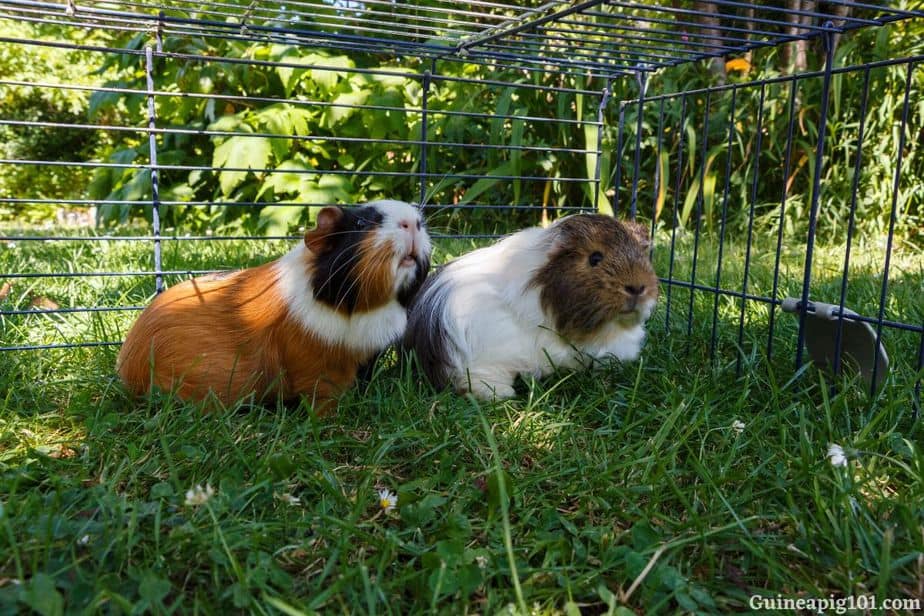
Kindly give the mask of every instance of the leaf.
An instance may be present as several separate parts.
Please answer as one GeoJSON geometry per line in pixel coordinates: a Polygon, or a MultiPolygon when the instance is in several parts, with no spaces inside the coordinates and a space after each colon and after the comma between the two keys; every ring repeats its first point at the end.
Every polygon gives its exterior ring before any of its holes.
{"type": "MultiPolygon", "coordinates": [[[[115,107],[122,98],[123,94],[119,92],[101,91],[95,91],[89,98],[88,110],[87,111],[89,118],[95,119],[98,113],[108,108],[115,107]]],[[[123,81],[107,81],[103,86],[107,88],[125,88],[129,86],[123,81]]]]}
{"type": "Polygon", "coordinates": [[[596,590],[598,595],[609,608],[611,611],[615,609],[618,601],[614,593],[605,586],[603,582],[597,584],[596,590]]]}
{"type": "Polygon", "coordinates": [[[264,594],[262,598],[267,603],[288,616],[306,616],[314,612],[307,612],[293,606],[276,597],[268,596],[264,594]]]}
{"type": "Polygon", "coordinates": [[[304,184],[299,193],[298,198],[301,202],[329,204],[339,202],[348,202],[353,201],[354,186],[345,175],[329,175],[322,175],[316,182],[304,184]]]}
{"type": "Polygon", "coordinates": [[[140,169],[135,172],[131,180],[127,183],[118,191],[120,200],[129,201],[136,201],[149,200],[151,195],[151,169],[140,169]]]}
{"type": "Polygon", "coordinates": [[[655,205],[654,219],[657,223],[664,206],[666,201],[667,189],[669,182],[669,161],[670,159],[669,152],[663,151],[662,150],[659,161],[658,187],[655,205]]]}
{"type": "Polygon", "coordinates": [[[174,496],[174,490],[171,484],[167,482],[160,482],[153,485],[150,492],[150,498],[154,499],[163,498],[168,498],[174,496]]]}
{"type": "MultiPolygon", "coordinates": [[[[306,72],[306,69],[302,69],[291,66],[284,66],[277,66],[275,70],[283,86],[286,98],[291,96],[292,92],[300,79],[306,72]]],[[[287,57],[282,60],[287,64],[302,64],[302,58],[294,57],[287,57]]]]}
{"type": "Polygon", "coordinates": [[[447,501],[445,498],[434,494],[428,494],[417,502],[400,506],[400,513],[403,522],[409,526],[421,528],[424,527],[434,520],[436,516],[436,509],[447,501]]]}
{"type": "MultiPolygon", "coordinates": [[[[364,116],[365,124],[369,132],[369,137],[373,139],[381,139],[391,134],[402,135],[407,126],[407,114],[400,111],[382,110],[364,110],[364,116]]],[[[389,89],[382,92],[371,94],[367,101],[368,106],[403,108],[403,98],[401,93],[393,89],[389,89]]]]}
{"type": "Polygon", "coordinates": [[[20,600],[34,610],[43,616],[58,616],[63,614],[64,602],[63,598],[56,588],[54,580],[46,574],[40,573],[30,579],[27,590],[20,594],[20,600]]]}
{"type": "Polygon", "coordinates": [[[240,114],[231,114],[222,116],[207,126],[209,131],[232,132],[254,132],[252,127],[241,118],[240,114]]]}
{"type": "MultiPolygon", "coordinates": [[[[257,120],[262,131],[271,134],[289,137],[296,134],[293,118],[290,113],[291,107],[285,104],[277,104],[262,109],[257,115],[257,120]]],[[[273,138],[269,139],[275,159],[281,160],[288,156],[291,145],[290,139],[273,138]]]]}
{"type": "MultiPolygon", "coordinates": [[[[332,90],[336,87],[339,79],[346,76],[346,72],[320,69],[312,69],[310,75],[313,82],[325,89],[332,90]]],[[[348,56],[335,56],[327,57],[316,54],[311,54],[305,58],[315,64],[346,69],[354,68],[355,64],[348,56]]]]}
{"type": "Polygon", "coordinates": [[[660,536],[654,528],[648,522],[638,522],[631,527],[632,544],[636,550],[644,550],[652,547],[658,544],[661,540],[660,536]]]}
{"type": "Polygon", "coordinates": [[[579,607],[576,603],[572,601],[567,601],[564,606],[564,611],[567,616],[581,616],[581,612],[579,607]]]}
{"type": "Polygon", "coordinates": [[[291,206],[275,205],[268,205],[261,209],[259,215],[259,226],[269,235],[283,235],[288,234],[291,227],[297,226],[303,212],[303,208],[291,206]]]}
{"type": "Polygon", "coordinates": [[[702,194],[703,202],[700,214],[705,216],[708,222],[711,218],[713,208],[717,175],[711,171],[711,167],[716,158],[723,150],[723,146],[717,146],[711,149],[706,159],[705,168],[702,172],[696,171],[689,187],[679,221],[681,226],[685,226],[690,219],[695,204],[700,194],[700,180],[702,176],[702,194]]]}
{"type": "Polygon", "coordinates": [[[511,174],[512,165],[509,161],[502,164],[488,173],[481,179],[477,181],[465,191],[459,203],[464,204],[472,202],[483,193],[493,187],[499,182],[504,181],[490,176],[505,176],[511,174]]]}
{"type": "Polygon", "coordinates": [[[494,117],[491,123],[491,132],[490,136],[492,144],[499,144],[503,142],[504,124],[506,121],[505,116],[509,114],[509,108],[513,100],[516,89],[512,87],[508,87],[498,94],[498,102],[495,110],[494,117]]]}
{"type": "MultiPolygon", "coordinates": [[[[229,138],[214,150],[212,166],[220,168],[247,169],[259,171],[265,171],[269,164],[272,151],[271,139],[261,137],[249,137],[238,136],[229,138]]],[[[247,171],[240,170],[236,171],[220,171],[219,181],[223,195],[228,196],[243,182],[247,175],[247,171]]]]}
{"type": "Polygon", "coordinates": [[[333,127],[340,124],[358,111],[356,107],[364,104],[370,94],[369,90],[362,88],[342,93],[335,97],[332,102],[334,106],[328,107],[325,111],[325,125],[328,127],[333,127]],[[345,107],[335,105],[349,105],[345,107]]]}
{"type": "Polygon", "coordinates": [[[307,54],[303,56],[293,52],[296,48],[289,47],[283,56],[276,58],[291,66],[277,66],[276,71],[282,83],[287,97],[291,95],[304,75],[308,73],[312,82],[321,89],[330,92],[336,88],[340,79],[347,74],[341,71],[310,68],[314,66],[321,66],[337,68],[353,68],[354,64],[347,56],[337,56],[329,57],[314,53],[307,54]]]}
{"type": "MultiPolygon", "coordinates": [[[[597,145],[599,130],[600,127],[591,123],[583,123],[586,177],[590,183],[590,189],[587,194],[592,196],[593,192],[597,161],[597,145]]],[[[605,193],[606,188],[602,180],[597,190],[597,199],[599,211],[604,214],[612,215],[612,208],[610,202],[605,193]]]]}
{"type": "MultiPolygon", "coordinates": [[[[272,454],[268,459],[268,465],[274,479],[279,480],[286,479],[292,476],[296,470],[295,464],[291,456],[284,454],[272,454]]],[[[300,208],[287,208],[297,210],[300,208]]]]}
{"type": "MultiPolygon", "coordinates": [[[[689,143],[684,146],[685,147],[688,159],[687,167],[691,172],[695,167],[695,161],[697,153],[696,142],[697,144],[697,136],[696,129],[691,122],[688,121],[684,128],[684,133],[685,131],[689,143]]],[[[683,139],[683,134],[681,134],[681,139],[683,139]]]]}
{"type": "Polygon", "coordinates": [[[272,173],[267,175],[257,195],[257,199],[262,198],[265,193],[271,189],[277,195],[289,194],[296,195],[307,189],[308,185],[312,183],[315,176],[307,172],[313,169],[299,160],[291,159],[281,162],[272,173]]]}
{"type": "Polygon", "coordinates": [[[152,604],[159,604],[167,595],[171,589],[171,585],[169,581],[161,578],[148,571],[143,577],[139,585],[139,593],[142,598],[148,601],[152,604]]]}
{"type": "MultiPolygon", "coordinates": [[[[105,198],[109,200],[139,202],[150,201],[151,195],[151,169],[132,170],[117,170],[123,177],[132,177],[128,182],[114,188],[105,198]],[[129,176],[125,174],[133,174],[129,176]]],[[[97,213],[97,221],[102,224],[121,223],[126,223],[133,207],[133,203],[104,203],[99,206],[97,213]]]]}

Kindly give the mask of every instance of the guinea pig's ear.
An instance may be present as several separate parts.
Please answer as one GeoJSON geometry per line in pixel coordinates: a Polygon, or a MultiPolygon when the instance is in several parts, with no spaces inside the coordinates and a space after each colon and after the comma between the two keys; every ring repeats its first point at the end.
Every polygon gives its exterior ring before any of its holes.
{"type": "Polygon", "coordinates": [[[337,230],[340,222],[344,215],[343,209],[335,206],[323,208],[317,215],[316,224],[315,228],[307,231],[304,237],[304,241],[309,250],[316,254],[323,254],[332,247],[333,243],[332,236],[337,230]]]}
{"type": "Polygon", "coordinates": [[[639,243],[645,250],[651,246],[650,233],[649,228],[633,220],[627,220],[622,223],[630,233],[639,243]]]}

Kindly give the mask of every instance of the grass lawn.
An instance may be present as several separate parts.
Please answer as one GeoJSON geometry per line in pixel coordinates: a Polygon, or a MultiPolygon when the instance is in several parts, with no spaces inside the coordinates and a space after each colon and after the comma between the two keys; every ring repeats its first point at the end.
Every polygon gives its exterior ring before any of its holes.
{"type": "MultiPolygon", "coordinates": [[[[769,313],[763,305],[747,303],[738,354],[739,299],[698,291],[690,304],[689,291],[673,288],[669,324],[665,288],[642,361],[589,374],[563,374],[522,386],[518,399],[484,405],[447,393],[435,393],[391,358],[381,362],[371,382],[345,395],[335,417],[317,419],[309,409],[241,406],[208,415],[167,395],[132,401],[113,376],[117,346],[0,353],[0,613],[15,613],[30,606],[42,614],[82,611],[144,612],[377,613],[530,611],[543,614],[747,611],[751,596],[819,597],[861,595],[924,600],[924,429],[911,404],[920,334],[887,331],[885,342],[894,365],[889,384],[874,401],[846,376],[835,395],[815,368],[793,377],[794,317],[776,313],[773,359],[765,359],[769,313]],[[389,512],[379,506],[378,488],[398,493],[398,506],[389,512]],[[202,504],[187,503],[187,492],[198,484],[214,491],[202,504]],[[848,463],[837,467],[825,456],[831,443],[842,445],[848,463]],[[714,308],[719,336],[712,361],[709,352],[714,308]]],[[[150,245],[118,242],[18,242],[14,247],[0,241],[0,272],[150,270],[150,245]]],[[[38,297],[64,307],[144,305],[154,287],[149,276],[16,280],[0,308],[27,309],[38,297]]],[[[3,316],[1,345],[82,340],[119,341],[137,312],[3,316]]],[[[283,252],[284,242],[165,242],[164,269],[218,269],[265,261],[283,252]]],[[[900,244],[893,255],[886,318],[920,324],[924,318],[920,255],[900,244]]],[[[875,316],[882,268],[881,247],[871,243],[853,254],[848,306],[875,316]]],[[[836,303],[843,249],[823,248],[817,253],[814,297],[836,303]]],[[[754,246],[748,293],[769,294],[773,268],[771,237],[754,246]]],[[[721,285],[741,289],[745,245],[726,244],[721,285]]],[[[779,296],[796,294],[801,279],[801,253],[785,250],[779,296]]],[[[715,242],[699,247],[697,283],[715,283],[715,242]]],[[[691,237],[681,237],[674,277],[691,279],[691,237]]],[[[659,273],[666,278],[669,235],[661,234],[656,255],[659,273]]],[[[437,258],[466,249],[458,242],[443,244],[437,258]]]]}

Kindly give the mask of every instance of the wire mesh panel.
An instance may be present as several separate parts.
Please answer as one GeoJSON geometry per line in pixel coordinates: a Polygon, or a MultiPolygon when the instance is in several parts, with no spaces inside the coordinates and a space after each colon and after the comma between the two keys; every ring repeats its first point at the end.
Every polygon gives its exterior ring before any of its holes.
{"type": "MultiPolygon", "coordinates": [[[[386,197],[410,200],[426,210],[441,260],[511,230],[582,210],[610,212],[651,221],[655,259],[664,284],[661,316],[665,332],[687,335],[688,349],[742,369],[743,361],[768,357],[803,364],[803,341],[811,335],[813,302],[826,303],[873,330],[872,349],[882,343],[903,386],[919,380],[924,342],[914,242],[902,243],[920,224],[919,188],[904,170],[921,162],[909,148],[922,128],[918,109],[919,56],[837,68],[833,51],[841,34],[924,16],[920,11],[858,2],[829,2],[804,10],[725,0],[702,2],[392,2],[387,0],[268,2],[44,2],[1,0],[0,24],[30,24],[28,40],[0,29],[0,47],[21,70],[0,76],[0,97],[38,102],[0,109],[0,128],[31,149],[6,148],[0,166],[5,181],[0,208],[57,215],[58,225],[8,226],[3,238],[2,351],[119,345],[123,332],[152,294],[185,277],[266,261],[283,253],[324,205],[386,197]],[[731,72],[722,86],[684,70],[697,60],[745,62],[751,52],[814,39],[827,69],[749,82],[731,72]],[[99,68],[92,74],[55,78],[27,67],[81,61],[99,68]],[[870,100],[870,83],[895,81],[900,100],[870,100]],[[41,100],[72,100],[82,114],[44,114],[41,100]],[[879,241],[855,234],[857,223],[877,216],[879,241]],[[796,315],[782,313],[786,297],[796,298],[796,315]],[[839,250],[814,251],[818,236],[839,250]],[[49,27],[68,29],[68,40],[49,34],[49,27]],[[876,174],[866,172],[868,159],[880,160],[876,174]]],[[[836,348],[845,345],[844,319],[838,319],[836,348]]]]}
{"type": "Polygon", "coordinates": [[[924,316],[920,299],[920,247],[907,240],[920,230],[918,169],[921,162],[908,147],[908,136],[920,134],[922,117],[910,111],[909,102],[917,97],[921,57],[912,57],[832,70],[693,90],[623,101],[616,110],[625,143],[617,159],[615,209],[635,210],[653,222],[654,251],[665,283],[663,325],[668,332],[682,332],[701,345],[690,352],[724,363],[729,358],[739,371],[744,357],[795,358],[798,367],[806,358],[798,350],[807,330],[818,326],[798,317],[815,313],[814,303],[833,305],[834,370],[840,370],[842,348],[856,332],[846,332],[846,322],[867,324],[869,340],[859,361],[871,365],[870,386],[884,377],[875,359],[880,344],[891,361],[891,369],[906,389],[918,383],[924,316]],[[869,84],[876,81],[893,83],[901,96],[872,110],[869,84]],[[877,231],[858,240],[857,221],[877,217],[877,231]],[[839,94],[824,114],[820,101],[827,82],[839,94]],[[786,297],[794,300],[795,315],[782,313],[786,297]],[[826,249],[812,251],[819,238],[826,249]],[[872,158],[881,164],[864,165],[872,158]]]}
{"type": "MultiPolygon", "coordinates": [[[[89,101],[90,117],[64,121],[3,117],[0,125],[59,142],[105,143],[112,153],[101,160],[88,151],[52,152],[41,158],[2,159],[5,169],[36,168],[81,184],[80,198],[47,197],[29,190],[0,197],[10,209],[43,206],[84,212],[93,207],[95,227],[78,231],[13,231],[4,240],[25,258],[29,268],[13,267],[4,277],[14,289],[4,310],[9,330],[3,345],[6,351],[115,344],[151,294],[180,279],[263,261],[284,253],[320,207],[380,197],[401,198],[420,205],[428,215],[435,238],[487,238],[541,218],[594,209],[601,190],[594,164],[600,157],[600,104],[605,91],[528,78],[499,68],[496,79],[473,79],[460,70],[442,71],[430,58],[399,63],[375,57],[300,50],[290,45],[254,44],[245,58],[223,58],[187,51],[157,51],[158,37],[151,46],[122,49],[93,44],[78,47],[91,64],[108,66],[108,79],[88,84],[50,82],[40,79],[0,79],[0,85],[23,94],[75,95],[89,101]],[[58,245],[62,257],[35,265],[27,261],[31,245],[58,245]],[[492,229],[472,233],[464,217],[477,211],[494,218],[492,229]],[[248,80],[275,80],[270,95],[248,95],[240,85],[248,80]],[[111,255],[113,261],[83,262],[68,272],[61,268],[78,255],[111,255]],[[548,107],[547,115],[530,115],[523,102],[530,98],[548,107]],[[67,297],[66,302],[49,301],[44,308],[28,305],[36,297],[67,297]],[[86,294],[88,282],[99,293],[86,294]]],[[[39,53],[57,43],[32,39],[16,43],[39,53]]]]}

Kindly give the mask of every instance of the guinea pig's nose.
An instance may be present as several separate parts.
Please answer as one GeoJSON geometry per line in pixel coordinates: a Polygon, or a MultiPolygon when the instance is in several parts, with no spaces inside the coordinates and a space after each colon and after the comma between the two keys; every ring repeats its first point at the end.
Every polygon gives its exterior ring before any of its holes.
{"type": "Polygon", "coordinates": [[[642,285],[635,286],[631,285],[625,285],[625,289],[630,295],[637,296],[641,295],[645,290],[646,286],[642,285]]]}
{"type": "Polygon", "coordinates": [[[414,229],[419,229],[420,227],[419,221],[414,220],[410,219],[400,219],[397,224],[400,228],[406,231],[411,231],[414,229]]]}

